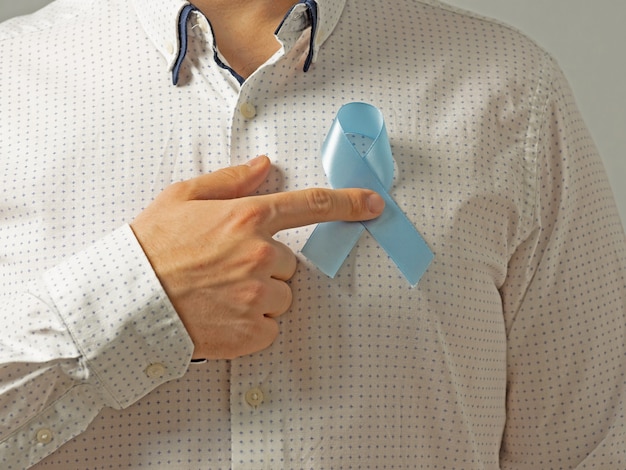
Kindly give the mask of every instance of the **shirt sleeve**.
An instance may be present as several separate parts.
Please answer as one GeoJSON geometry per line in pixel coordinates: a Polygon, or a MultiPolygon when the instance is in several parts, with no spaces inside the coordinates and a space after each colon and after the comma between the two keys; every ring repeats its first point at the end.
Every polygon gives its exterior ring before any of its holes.
{"type": "Polygon", "coordinates": [[[539,87],[538,95],[545,97],[536,103],[538,119],[531,126],[528,150],[537,156],[536,195],[534,226],[510,260],[507,281],[501,290],[507,331],[508,352],[507,416],[501,451],[501,469],[571,468],[618,468],[626,459],[626,288],[626,246],[623,229],[601,159],[580,115],[566,80],[556,65],[550,61],[545,68],[550,79],[539,87]]]}
{"type": "Polygon", "coordinates": [[[0,309],[5,324],[10,326],[1,339],[0,361],[0,460],[3,469],[23,468],[34,464],[83,431],[103,407],[124,408],[138,400],[160,384],[185,374],[194,347],[129,226],[124,226],[87,249],[46,272],[40,281],[33,283],[29,291],[17,296],[0,309]]]}

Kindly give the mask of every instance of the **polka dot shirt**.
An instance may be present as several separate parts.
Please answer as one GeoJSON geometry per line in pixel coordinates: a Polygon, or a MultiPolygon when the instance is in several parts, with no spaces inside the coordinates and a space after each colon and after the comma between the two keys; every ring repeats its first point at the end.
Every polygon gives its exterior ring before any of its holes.
{"type": "Polygon", "coordinates": [[[179,39],[179,16],[187,4],[179,0],[58,0],[34,15],[11,20],[0,26],[0,317],[0,466],[5,469],[240,469],[515,469],[626,468],[626,256],[624,234],[602,164],[562,73],[549,55],[514,29],[433,1],[318,0],[315,25],[305,3],[294,7],[276,34],[284,47],[241,84],[216,51],[210,25],[200,12],[192,12],[179,39]],[[268,350],[234,360],[189,364],[193,345],[127,224],[168,185],[267,153],[275,165],[260,193],[327,186],[319,149],[340,105],[355,101],[372,103],[383,112],[396,166],[391,195],[436,255],[418,286],[412,288],[376,241],[365,232],[334,279],[328,278],[299,253],[314,227],[286,230],[275,236],[298,254],[299,267],[290,283],[295,302],[279,321],[281,334],[268,350]]]}

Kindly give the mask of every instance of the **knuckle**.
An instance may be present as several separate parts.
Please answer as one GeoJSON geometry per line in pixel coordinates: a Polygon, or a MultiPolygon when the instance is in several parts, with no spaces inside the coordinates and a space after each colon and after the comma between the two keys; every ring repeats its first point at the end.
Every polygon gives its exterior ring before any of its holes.
{"type": "Polygon", "coordinates": [[[237,169],[233,167],[226,167],[219,170],[219,175],[222,183],[232,188],[238,195],[244,186],[240,175],[237,169]]]}
{"type": "Polygon", "coordinates": [[[321,216],[327,216],[333,213],[336,204],[330,192],[320,188],[314,188],[309,190],[305,193],[307,205],[311,213],[321,216]]]}
{"type": "Polygon", "coordinates": [[[256,306],[260,304],[264,297],[267,290],[266,283],[259,279],[250,279],[246,284],[245,289],[241,293],[241,303],[246,306],[246,310],[253,312],[257,310],[256,306]]]}
{"type": "Polygon", "coordinates": [[[266,312],[266,316],[273,318],[278,317],[288,312],[292,304],[293,300],[293,294],[291,289],[287,282],[281,281],[279,286],[282,286],[274,291],[274,297],[270,306],[270,310],[266,312]]]}
{"type": "Polygon", "coordinates": [[[184,200],[187,199],[190,192],[189,185],[188,181],[180,181],[171,184],[165,188],[162,194],[165,196],[178,200],[180,199],[184,200]]]}
{"type": "Polygon", "coordinates": [[[298,264],[297,258],[293,252],[289,251],[289,256],[287,259],[288,264],[289,262],[288,268],[286,271],[286,278],[281,280],[288,280],[292,278],[295,274],[297,270],[298,264]]]}
{"type": "Polygon", "coordinates": [[[249,261],[253,267],[253,271],[259,268],[264,268],[272,264],[276,257],[276,248],[270,243],[264,240],[257,240],[250,243],[249,254],[249,261]]]}
{"type": "Polygon", "coordinates": [[[264,349],[272,345],[279,335],[280,331],[279,332],[279,327],[277,321],[273,319],[269,319],[266,323],[265,336],[265,341],[263,345],[263,349],[264,349]]]}
{"type": "Polygon", "coordinates": [[[260,279],[254,279],[250,281],[248,288],[250,298],[252,304],[257,305],[262,301],[266,294],[268,289],[267,285],[267,281],[260,279]]]}
{"type": "Polygon", "coordinates": [[[284,287],[284,292],[282,296],[282,300],[283,304],[279,310],[278,314],[282,314],[288,311],[292,304],[293,300],[293,295],[292,291],[290,287],[287,283],[283,283],[284,287]]]}
{"type": "Polygon", "coordinates": [[[366,198],[361,195],[358,195],[350,193],[349,202],[349,209],[350,217],[354,219],[360,219],[362,215],[369,212],[366,200],[366,198]]]}
{"type": "Polygon", "coordinates": [[[243,225],[255,227],[260,226],[270,216],[268,207],[260,204],[253,204],[246,200],[245,205],[243,202],[240,208],[238,206],[236,213],[240,223],[243,225]]]}

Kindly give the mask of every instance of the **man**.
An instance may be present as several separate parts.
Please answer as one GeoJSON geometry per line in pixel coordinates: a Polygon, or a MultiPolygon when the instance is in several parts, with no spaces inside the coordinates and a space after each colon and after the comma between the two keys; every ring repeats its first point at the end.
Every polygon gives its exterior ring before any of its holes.
{"type": "Polygon", "coordinates": [[[432,1],[244,1],[113,0],[99,3],[59,0],[34,16],[5,23],[0,32],[2,200],[2,386],[0,460],[5,468],[61,468],[507,468],[625,468],[625,414],[625,237],[602,166],[561,73],[547,53],[509,28],[432,1]],[[383,113],[396,167],[389,194],[435,255],[417,287],[412,287],[374,237],[362,234],[334,279],[326,276],[300,254],[317,221],[373,219],[389,206],[370,190],[329,190],[319,153],[339,107],[350,102],[369,102],[383,113]]]}

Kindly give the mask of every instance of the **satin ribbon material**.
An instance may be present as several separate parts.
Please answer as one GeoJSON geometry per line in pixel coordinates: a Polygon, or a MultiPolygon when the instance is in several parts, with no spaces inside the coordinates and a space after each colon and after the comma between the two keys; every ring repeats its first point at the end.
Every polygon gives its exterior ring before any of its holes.
{"type": "Polygon", "coordinates": [[[366,228],[394,262],[411,285],[415,286],[426,271],[434,256],[423,238],[388,193],[393,181],[394,163],[382,113],[374,106],[364,103],[349,103],[340,108],[322,148],[322,163],[330,185],[334,188],[367,188],[379,193],[387,203],[383,212],[377,219],[361,222],[331,222],[318,224],[301,252],[323,272],[330,277],[334,277],[366,228]]]}

